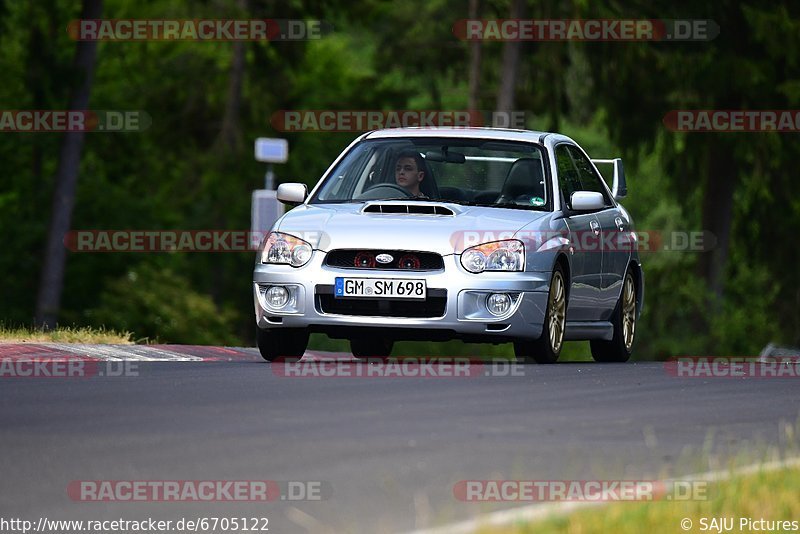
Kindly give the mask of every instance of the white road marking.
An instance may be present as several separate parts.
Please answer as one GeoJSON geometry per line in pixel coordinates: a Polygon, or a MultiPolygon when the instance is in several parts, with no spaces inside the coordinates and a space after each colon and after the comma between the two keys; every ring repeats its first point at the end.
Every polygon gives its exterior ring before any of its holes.
{"type": "Polygon", "coordinates": [[[41,343],[41,345],[78,355],[112,361],[203,361],[203,358],[169,351],[144,345],[104,345],[82,344],[41,343]]]}
{"type": "MultiPolygon", "coordinates": [[[[500,527],[518,523],[538,521],[551,516],[565,516],[577,510],[609,504],[611,502],[593,501],[563,501],[529,505],[480,515],[472,519],[428,529],[421,529],[410,532],[409,534],[464,534],[476,532],[479,528],[500,527]]],[[[668,486],[673,483],[688,480],[697,481],[718,482],[727,480],[733,477],[773,471],[800,466],[800,457],[793,457],[785,460],[753,464],[732,470],[721,470],[689,475],[663,481],[668,486]]]]}
{"type": "Polygon", "coordinates": [[[305,512],[295,507],[291,506],[284,511],[284,515],[288,520],[310,532],[327,533],[334,533],[333,529],[325,525],[317,519],[305,512]]]}
{"type": "Polygon", "coordinates": [[[349,353],[324,351],[311,350],[307,350],[304,354],[302,361],[305,362],[334,361],[357,361],[359,360],[349,353]]]}

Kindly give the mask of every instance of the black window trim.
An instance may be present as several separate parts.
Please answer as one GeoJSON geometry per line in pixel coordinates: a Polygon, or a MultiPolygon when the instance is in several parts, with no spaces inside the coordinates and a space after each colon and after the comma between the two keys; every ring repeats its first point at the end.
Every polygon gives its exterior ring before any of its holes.
{"type": "MultiPolygon", "coordinates": [[[[573,147],[577,149],[590,163],[590,168],[593,172],[596,178],[599,179],[604,191],[603,195],[606,201],[606,205],[602,208],[595,210],[573,210],[570,203],[564,196],[561,186],[561,177],[559,175],[556,181],[558,186],[562,209],[567,216],[575,214],[585,214],[596,213],[617,207],[616,203],[610,193],[604,179],[598,174],[586,152],[574,142],[564,141],[560,141],[553,145],[553,154],[556,165],[556,173],[558,165],[558,156],[557,151],[560,146],[573,147]]],[[[566,153],[569,155],[572,165],[576,172],[580,173],[571,151],[567,149],[566,153]]]]}
{"type": "Polygon", "coordinates": [[[616,207],[616,203],[605,181],[605,180],[596,168],[587,153],[580,147],[576,144],[570,144],[578,150],[580,154],[584,156],[589,164],[590,171],[599,182],[603,190],[603,194],[606,201],[606,205],[605,209],[613,208],[616,207]]]}

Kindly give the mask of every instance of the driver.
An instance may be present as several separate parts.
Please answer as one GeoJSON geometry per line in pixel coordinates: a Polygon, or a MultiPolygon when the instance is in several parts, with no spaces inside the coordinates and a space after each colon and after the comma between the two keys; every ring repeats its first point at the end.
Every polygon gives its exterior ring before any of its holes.
{"type": "Polygon", "coordinates": [[[426,197],[420,190],[420,184],[424,178],[424,164],[422,158],[419,153],[413,150],[403,150],[398,156],[395,169],[395,179],[397,184],[405,189],[411,196],[418,197],[426,197]]]}

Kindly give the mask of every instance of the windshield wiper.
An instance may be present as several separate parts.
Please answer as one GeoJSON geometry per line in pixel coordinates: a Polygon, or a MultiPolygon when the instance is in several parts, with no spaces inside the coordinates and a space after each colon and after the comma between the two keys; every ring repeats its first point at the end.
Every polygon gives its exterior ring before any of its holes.
{"type": "Polygon", "coordinates": [[[403,201],[436,202],[440,202],[444,203],[449,202],[456,202],[454,201],[446,200],[427,197],[403,197],[401,198],[394,198],[372,199],[379,201],[398,201],[402,200],[403,201]]]}
{"type": "Polygon", "coordinates": [[[548,211],[545,206],[522,205],[523,204],[510,203],[506,202],[506,203],[479,204],[476,205],[491,207],[507,208],[516,209],[532,210],[539,211],[548,211]]]}

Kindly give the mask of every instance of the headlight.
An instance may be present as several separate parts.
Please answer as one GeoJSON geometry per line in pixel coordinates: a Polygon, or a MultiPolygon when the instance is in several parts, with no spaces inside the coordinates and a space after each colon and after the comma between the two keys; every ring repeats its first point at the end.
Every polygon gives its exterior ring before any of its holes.
{"type": "Polygon", "coordinates": [[[312,246],[307,242],[291,235],[278,232],[270,232],[266,238],[262,246],[260,259],[261,263],[270,264],[287,264],[295,267],[299,267],[307,263],[311,257],[312,253],[312,246]]]}
{"type": "Polygon", "coordinates": [[[482,244],[466,249],[461,256],[462,265],[468,272],[477,273],[488,271],[524,271],[524,245],[521,241],[513,239],[482,244]]]}

